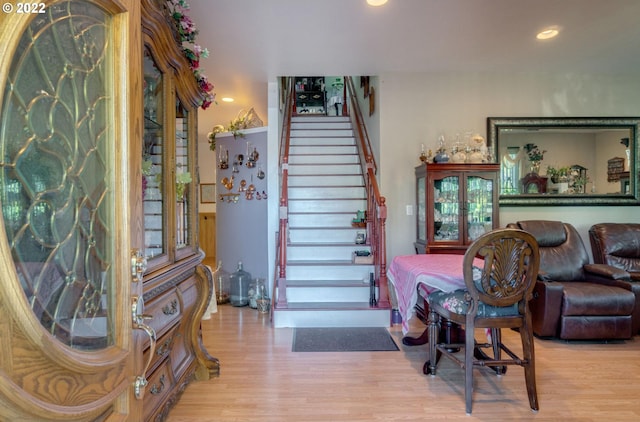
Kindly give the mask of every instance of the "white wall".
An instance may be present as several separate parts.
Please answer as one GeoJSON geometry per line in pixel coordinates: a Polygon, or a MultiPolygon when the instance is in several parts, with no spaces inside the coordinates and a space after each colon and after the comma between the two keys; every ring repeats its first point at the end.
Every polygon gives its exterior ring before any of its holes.
{"type": "MultiPolygon", "coordinates": [[[[540,74],[494,74],[469,72],[465,73],[431,73],[409,74],[393,73],[381,75],[378,82],[376,108],[380,115],[380,153],[378,157],[380,169],[380,187],[388,205],[387,240],[388,260],[394,256],[414,253],[413,242],[415,238],[415,215],[407,216],[406,205],[415,206],[414,167],[418,165],[421,143],[435,150],[437,137],[441,132],[450,135],[472,131],[486,136],[486,117],[637,116],[640,112],[640,75],[540,74]]],[[[640,222],[640,209],[636,207],[555,207],[501,207],[500,212],[501,227],[512,221],[528,219],[550,219],[568,221],[575,225],[588,246],[587,229],[596,222],[640,222]]]]}

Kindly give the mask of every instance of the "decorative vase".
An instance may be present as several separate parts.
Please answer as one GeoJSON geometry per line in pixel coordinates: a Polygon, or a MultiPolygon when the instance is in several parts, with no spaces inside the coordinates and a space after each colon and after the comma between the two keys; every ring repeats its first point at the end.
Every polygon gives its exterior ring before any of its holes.
{"type": "Polygon", "coordinates": [[[539,174],[541,162],[539,161],[531,161],[530,172],[531,173],[535,174],[539,174]]]}

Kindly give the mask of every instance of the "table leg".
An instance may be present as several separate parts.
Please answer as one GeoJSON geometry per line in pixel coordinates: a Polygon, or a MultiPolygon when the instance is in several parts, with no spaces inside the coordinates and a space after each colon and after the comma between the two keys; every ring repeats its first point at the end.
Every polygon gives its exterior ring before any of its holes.
{"type": "MultiPolygon", "coordinates": [[[[443,318],[442,321],[442,329],[440,332],[440,342],[445,342],[450,344],[460,342],[464,337],[464,332],[459,325],[455,324],[450,321],[443,318]]],[[[427,344],[429,340],[428,335],[428,329],[425,328],[424,332],[417,337],[413,337],[407,336],[403,337],[402,342],[404,345],[411,346],[422,345],[427,344]]],[[[416,313],[419,319],[424,323],[428,325],[428,321],[427,321],[429,309],[428,302],[423,299],[423,307],[417,306],[416,313]]],[[[456,350],[452,349],[451,351],[455,352],[456,350]]]]}

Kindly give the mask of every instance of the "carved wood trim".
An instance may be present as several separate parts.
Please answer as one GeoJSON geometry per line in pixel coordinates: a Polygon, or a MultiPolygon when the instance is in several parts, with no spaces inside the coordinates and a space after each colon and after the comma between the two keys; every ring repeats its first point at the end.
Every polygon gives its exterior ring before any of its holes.
{"type": "Polygon", "coordinates": [[[156,63],[164,73],[175,73],[174,81],[177,87],[177,94],[184,103],[196,109],[200,106],[202,99],[201,91],[188,62],[184,55],[178,40],[174,23],[169,16],[164,1],[160,0],[141,0],[142,12],[142,31],[144,43],[153,46],[151,50],[156,63]]]}

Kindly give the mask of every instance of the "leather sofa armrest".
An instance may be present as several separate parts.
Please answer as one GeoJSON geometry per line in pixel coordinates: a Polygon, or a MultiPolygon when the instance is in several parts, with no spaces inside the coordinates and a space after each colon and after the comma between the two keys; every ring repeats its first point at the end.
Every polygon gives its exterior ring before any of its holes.
{"type": "Polygon", "coordinates": [[[533,298],[529,303],[532,315],[533,332],[538,336],[543,337],[553,337],[557,335],[558,327],[562,309],[563,285],[560,283],[538,280],[534,288],[533,298]]]}
{"type": "Polygon", "coordinates": [[[587,264],[583,267],[587,276],[592,275],[590,274],[601,276],[615,280],[630,280],[630,274],[623,269],[612,266],[605,264],[587,264]]]}
{"type": "Polygon", "coordinates": [[[538,280],[547,282],[548,281],[552,281],[548,275],[547,273],[542,270],[539,270],[537,277],[538,280]]]}

